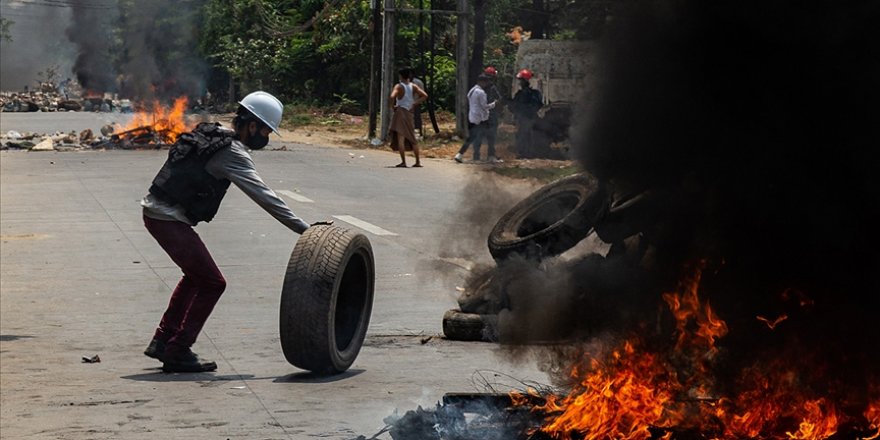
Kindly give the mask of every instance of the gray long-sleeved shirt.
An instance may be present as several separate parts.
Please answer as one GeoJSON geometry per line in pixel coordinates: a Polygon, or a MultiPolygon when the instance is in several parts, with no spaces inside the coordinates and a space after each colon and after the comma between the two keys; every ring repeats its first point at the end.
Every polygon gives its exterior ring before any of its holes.
{"type": "MultiPolygon", "coordinates": [[[[256,171],[253,160],[242,143],[234,140],[229,148],[223,149],[214,154],[208,161],[205,170],[215,178],[229,180],[261,207],[280,222],[296,233],[302,234],[310,225],[294,214],[283,200],[274,193],[263,181],[256,171]]],[[[192,225],[184,214],[184,208],[179,205],[171,205],[148,193],[141,202],[145,216],[160,220],[176,220],[192,225]]]]}

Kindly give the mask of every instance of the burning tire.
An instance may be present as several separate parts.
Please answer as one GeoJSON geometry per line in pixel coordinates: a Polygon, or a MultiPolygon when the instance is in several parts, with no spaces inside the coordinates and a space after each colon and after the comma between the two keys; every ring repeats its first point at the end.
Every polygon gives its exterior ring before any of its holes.
{"type": "Polygon", "coordinates": [[[656,221],[656,212],[652,213],[654,202],[650,193],[644,192],[635,194],[623,194],[613,200],[607,213],[595,228],[597,236],[606,243],[618,243],[631,236],[644,231],[651,221],[656,221]]]}
{"type": "Polygon", "coordinates": [[[284,355],[288,362],[297,367],[322,374],[335,374],[347,370],[356,358],[365,338],[370,318],[374,293],[375,267],[371,244],[364,235],[334,226],[312,226],[300,238],[291,255],[285,276],[281,300],[280,323],[280,338],[284,355]]]}
{"type": "Polygon", "coordinates": [[[498,340],[497,329],[497,315],[489,315],[469,313],[464,313],[457,309],[453,309],[445,312],[442,323],[444,336],[448,339],[463,341],[480,341],[493,342],[498,340]]]}
{"type": "Polygon", "coordinates": [[[560,254],[573,246],[586,237],[607,206],[606,190],[596,179],[586,174],[579,174],[558,180],[542,188],[517,204],[498,221],[488,237],[489,251],[496,260],[503,260],[516,254],[531,258],[538,258],[560,254]]]}

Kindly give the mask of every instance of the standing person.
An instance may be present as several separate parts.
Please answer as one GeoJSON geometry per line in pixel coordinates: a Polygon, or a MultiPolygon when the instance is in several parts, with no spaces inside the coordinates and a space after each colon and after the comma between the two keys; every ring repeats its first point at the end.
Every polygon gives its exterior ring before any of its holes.
{"type": "Polygon", "coordinates": [[[489,116],[485,130],[484,136],[488,145],[488,161],[491,163],[499,163],[504,162],[497,157],[495,148],[501,110],[497,104],[501,102],[502,96],[497,87],[495,81],[497,78],[497,71],[492,65],[485,68],[484,73],[492,79],[486,92],[488,101],[497,103],[496,106],[490,109],[489,116]]]}
{"type": "Polygon", "coordinates": [[[268,135],[278,129],[283,109],[281,102],[270,94],[259,91],[250,94],[241,101],[231,130],[214,123],[201,123],[191,132],[182,135],[170,149],[168,158],[153,181],[148,193],[141,202],[145,227],[183,272],[183,276],[172,293],[169,304],[144,354],[161,361],[165,372],[199,372],[216,370],[216,363],[201,358],[190,350],[226,286],[226,282],[211,255],[193,227],[201,221],[210,221],[216,213],[230,183],[234,184],[272,216],[297,234],[302,234],[310,225],[294,214],[282,200],[260,179],[247,148],[262,149],[268,142],[268,135]]]}
{"type": "MultiPolygon", "coordinates": [[[[414,105],[413,109],[414,117],[414,124],[415,130],[418,134],[419,138],[424,137],[422,120],[421,113],[421,105],[414,105]]],[[[427,90],[423,82],[419,78],[414,76],[411,82],[425,92],[427,90]]]]}
{"type": "MultiPolygon", "coordinates": [[[[468,115],[469,125],[469,133],[467,138],[457,154],[454,156],[454,160],[459,163],[463,163],[463,155],[472,143],[474,147],[473,160],[480,161],[480,149],[485,128],[486,128],[490,110],[495,107],[495,102],[488,102],[485,90],[491,82],[491,78],[485,74],[480,74],[476,85],[471,88],[467,95],[469,107],[468,115]]],[[[490,151],[490,155],[494,152],[490,151]]]]}
{"type": "Polygon", "coordinates": [[[520,85],[520,90],[514,95],[512,109],[517,127],[516,140],[516,147],[518,158],[527,158],[532,156],[531,150],[534,125],[538,116],[538,112],[543,105],[543,98],[541,92],[531,87],[530,81],[534,74],[529,69],[523,69],[515,76],[519,79],[520,85]]]}
{"type": "Polygon", "coordinates": [[[401,162],[396,167],[406,168],[405,151],[412,150],[415,157],[415,163],[412,167],[423,167],[420,163],[419,148],[415,135],[413,109],[427,98],[427,93],[411,82],[413,76],[412,69],[404,68],[399,71],[400,82],[393,87],[389,101],[392,113],[389,131],[392,149],[400,152],[401,162]]]}

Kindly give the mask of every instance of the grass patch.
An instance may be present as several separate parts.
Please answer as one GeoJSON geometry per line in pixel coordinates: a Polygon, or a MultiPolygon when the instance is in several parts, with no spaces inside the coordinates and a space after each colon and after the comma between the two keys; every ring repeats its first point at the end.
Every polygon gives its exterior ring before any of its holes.
{"type": "Polygon", "coordinates": [[[543,183],[548,183],[570,175],[576,174],[582,170],[576,165],[566,165],[564,166],[540,167],[522,167],[518,166],[504,167],[496,167],[490,168],[491,171],[507,177],[519,179],[534,179],[543,183]]]}
{"type": "Polygon", "coordinates": [[[282,128],[288,128],[305,126],[315,124],[317,121],[318,111],[312,107],[298,104],[290,104],[285,106],[281,124],[282,128]]]}

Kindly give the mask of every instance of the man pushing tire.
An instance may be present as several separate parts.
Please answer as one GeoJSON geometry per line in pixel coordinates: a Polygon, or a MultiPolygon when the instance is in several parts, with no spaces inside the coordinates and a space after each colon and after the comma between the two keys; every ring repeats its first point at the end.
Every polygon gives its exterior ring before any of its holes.
{"type": "Polygon", "coordinates": [[[144,354],[161,361],[165,372],[203,372],[216,370],[216,363],[200,357],[190,350],[226,286],[226,282],[208,250],[193,227],[202,221],[209,222],[215,215],[230,183],[234,183],[244,193],[276,219],[297,234],[302,234],[311,226],[294,214],[283,200],[265,184],[257,172],[247,148],[257,150],[266,146],[270,132],[277,133],[283,110],[282,103],[269,93],[258,91],[247,95],[240,103],[231,130],[214,123],[201,123],[192,132],[184,134],[170,148],[168,158],[153,181],[148,193],[141,202],[145,227],[183,272],[183,276],[172,293],[168,306],[144,354]]]}

